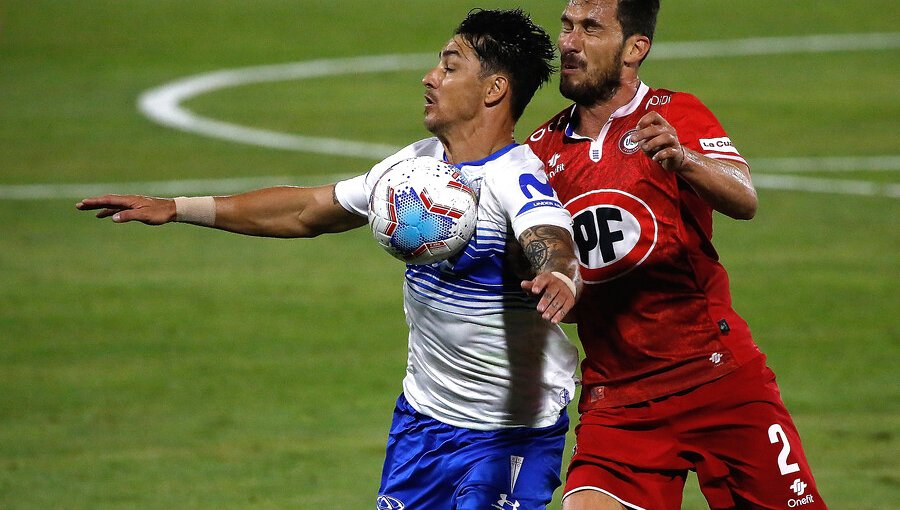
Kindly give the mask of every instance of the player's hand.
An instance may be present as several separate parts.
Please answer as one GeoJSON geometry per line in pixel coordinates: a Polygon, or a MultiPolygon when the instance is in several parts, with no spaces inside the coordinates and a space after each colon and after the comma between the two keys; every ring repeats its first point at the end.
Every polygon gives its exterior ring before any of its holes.
{"type": "Polygon", "coordinates": [[[86,198],[75,205],[78,210],[100,210],[95,216],[102,218],[111,216],[113,221],[117,223],[123,223],[131,221],[137,221],[149,225],[159,225],[173,221],[176,216],[176,209],[174,200],[133,195],[106,195],[98,197],[86,198]]]}
{"type": "Polygon", "coordinates": [[[684,166],[686,154],[685,149],[680,143],[675,129],[658,113],[654,111],[644,115],[637,124],[637,132],[630,136],[634,142],[638,143],[642,151],[669,171],[678,171],[684,166]]]}
{"type": "Polygon", "coordinates": [[[542,295],[536,308],[538,312],[542,314],[542,318],[556,324],[562,321],[575,305],[576,297],[570,288],[564,281],[548,272],[543,272],[533,279],[521,282],[522,289],[535,296],[542,295]]]}

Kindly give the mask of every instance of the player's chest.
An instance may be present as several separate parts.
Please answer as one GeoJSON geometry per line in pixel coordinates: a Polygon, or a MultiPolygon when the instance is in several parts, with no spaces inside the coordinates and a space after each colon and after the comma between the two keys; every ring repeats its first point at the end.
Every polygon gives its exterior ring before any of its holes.
{"type": "Polygon", "coordinates": [[[588,282],[602,282],[622,275],[641,265],[653,254],[660,254],[659,242],[669,244],[676,238],[679,226],[678,183],[676,176],[651,160],[630,137],[635,129],[624,127],[607,132],[599,157],[592,151],[597,150],[595,141],[561,142],[549,155],[544,155],[550,182],[573,219],[573,227],[578,255],[583,275],[588,282]]]}
{"type": "Polygon", "coordinates": [[[605,126],[597,139],[577,139],[560,137],[547,147],[541,155],[551,184],[564,204],[586,192],[599,189],[614,189],[625,190],[652,199],[656,196],[665,200],[666,195],[673,196],[678,184],[672,173],[665,170],[642,151],[633,137],[636,131],[635,122],[619,122],[605,126]]]}

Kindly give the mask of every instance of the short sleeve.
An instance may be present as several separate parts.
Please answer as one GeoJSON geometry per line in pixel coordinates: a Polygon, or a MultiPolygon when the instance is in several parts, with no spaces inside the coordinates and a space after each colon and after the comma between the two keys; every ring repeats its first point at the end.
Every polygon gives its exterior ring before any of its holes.
{"type": "Polygon", "coordinates": [[[398,162],[406,159],[422,155],[438,157],[441,146],[436,138],[428,138],[414,143],[404,148],[373,166],[371,170],[364,174],[336,183],[335,188],[335,195],[340,205],[348,211],[361,216],[368,216],[369,198],[374,187],[381,175],[398,162]]]}
{"type": "Polygon", "coordinates": [[[571,217],[568,211],[562,206],[543,169],[543,165],[527,146],[523,146],[531,157],[520,159],[516,158],[514,165],[502,172],[497,172],[492,179],[491,188],[499,203],[509,220],[517,239],[528,228],[540,225],[552,225],[561,227],[572,233],[571,217]]]}
{"type": "Polygon", "coordinates": [[[362,216],[368,216],[368,205],[371,186],[366,184],[368,173],[335,183],[335,195],[338,201],[343,208],[352,213],[362,216]]]}
{"type": "Polygon", "coordinates": [[[747,164],[713,113],[696,97],[687,93],[680,92],[674,94],[671,101],[663,115],[674,128],[678,134],[679,141],[686,147],[713,159],[730,160],[747,164]]]}

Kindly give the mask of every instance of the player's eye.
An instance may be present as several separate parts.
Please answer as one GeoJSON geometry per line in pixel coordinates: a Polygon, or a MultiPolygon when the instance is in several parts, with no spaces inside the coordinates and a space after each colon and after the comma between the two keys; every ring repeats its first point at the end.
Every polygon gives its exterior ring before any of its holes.
{"type": "Polygon", "coordinates": [[[604,28],[602,25],[595,23],[585,23],[584,26],[584,31],[589,34],[598,34],[603,32],[604,28]]]}

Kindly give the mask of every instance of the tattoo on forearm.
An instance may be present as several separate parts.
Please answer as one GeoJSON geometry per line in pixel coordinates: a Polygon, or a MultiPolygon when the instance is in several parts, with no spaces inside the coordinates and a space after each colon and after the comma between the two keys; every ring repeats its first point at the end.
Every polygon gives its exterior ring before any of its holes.
{"type": "Polygon", "coordinates": [[[573,274],[575,261],[574,256],[574,246],[570,235],[565,229],[555,226],[541,225],[525,230],[520,237],[524,253],[532,268],[537,273],[552,271],[557,271],[567,274],[573,274]]]}
{"type": "Polygon", "coordinates": [[[524,249],[524,253],[532,267],[536,269],[541,268],[546,264],[549,256],[549,250],[548,243],[542,240],[534,240],[527,245],[524,249]]]}

